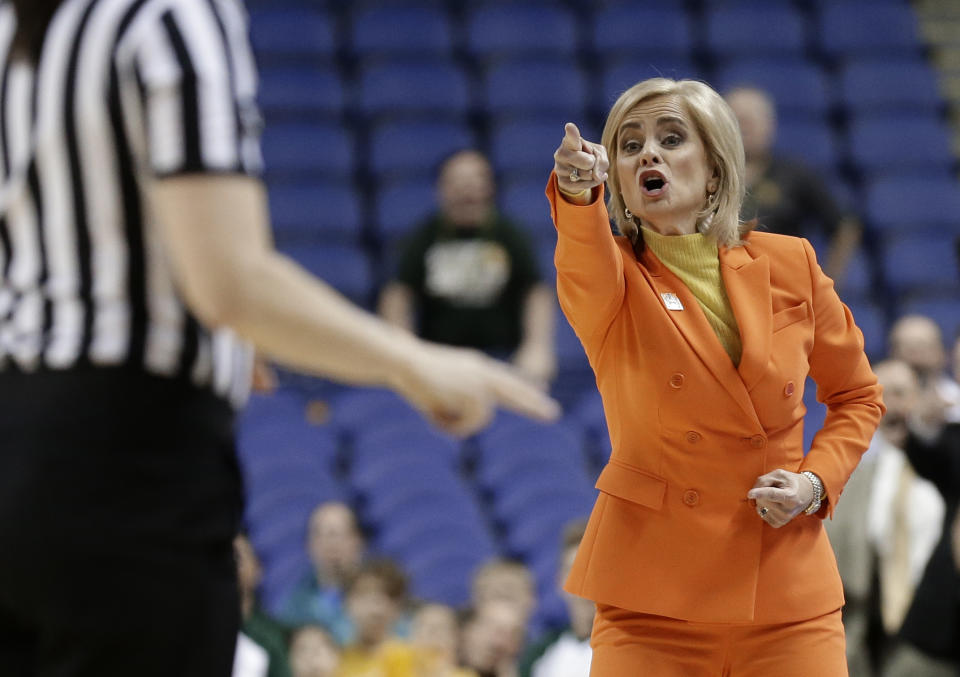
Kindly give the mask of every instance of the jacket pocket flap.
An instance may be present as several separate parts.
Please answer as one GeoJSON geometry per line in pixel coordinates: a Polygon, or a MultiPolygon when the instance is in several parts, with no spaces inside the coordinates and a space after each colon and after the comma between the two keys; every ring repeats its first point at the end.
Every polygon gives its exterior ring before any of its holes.
{"type": "Polygon", "coordinates": [[[808,305],[807,301],[803,301],[798,305],[781,310],[774,314],[772,320],[772,331],[776,332],[796,322],[806,319],[808,315],[808,305]]]}
{"type": "Polygon", "coordinates": [[[666,481],[656,476],[612,460],[604,468],[595,485],[597,489],[613,496],[657,510],[662,507],[666,486],[666,481]]]}

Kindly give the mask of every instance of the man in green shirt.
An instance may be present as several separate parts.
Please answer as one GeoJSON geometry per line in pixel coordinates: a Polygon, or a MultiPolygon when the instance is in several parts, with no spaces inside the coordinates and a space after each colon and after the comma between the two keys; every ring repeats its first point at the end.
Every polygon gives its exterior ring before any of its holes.
{"type": "Polygon", "coordinates": [[[553,330],[555,307],[553,291],[542,282],[529,242],[523,232],[496,211],[495,186],[491,165],[479,152],[468,150],[455,153],[442,164],[437,185],[438,211],[411,234],[401,254],[396,277],[384,288],[380,301],[380,314],[387,320],[434,342],[476,348],[499,356],[511,356],[514,364],[535,381],[546,385],[555,373],[553,330]]]}

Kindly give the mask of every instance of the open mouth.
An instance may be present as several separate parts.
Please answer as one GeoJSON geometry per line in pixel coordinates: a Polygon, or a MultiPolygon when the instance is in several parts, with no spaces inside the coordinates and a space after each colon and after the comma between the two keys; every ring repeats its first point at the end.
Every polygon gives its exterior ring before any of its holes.
{"type": "Polygon", "coordinates": [[[662,194],[667,185],[665,178],[656,170],[644,172],[640,177],[640,182],[644,193],[652,196],[662,194]]]}

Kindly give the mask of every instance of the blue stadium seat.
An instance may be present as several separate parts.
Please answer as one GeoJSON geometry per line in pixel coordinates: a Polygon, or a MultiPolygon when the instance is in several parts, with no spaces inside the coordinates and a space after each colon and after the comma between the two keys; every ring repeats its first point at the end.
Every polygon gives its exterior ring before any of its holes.
{"type": "Polygon", "coordinates": [[[358,89],[358,104],[360,111],[370,116],[405,115],[462,117],[468,113],[471,105],[469,80],[466,74],[453,63],[440,60],[412,60],[406,61],[393,60],[366,66],[360,73],[358,89]]]}
{"type": "Polygon", "coordinates": [[[957,163],[951,149],[951,134],[946,125],[938,119],[922,116],[894,116],[890,115],[856,120],[852,123],[848,134],[850,156],[859,170],[871,177],[887,174],[908,174],[912,171],[927,173],[948,172],[957,163]]]}
{"type": "Polygon", "coordinates": [[[373,420],[382,424],[399,420],[419,420],[420,416],[409,404],[392,390],[367,388],[354,388],[340,394],[331,401],[332,410],[330,424],[343,434],[353,435],[369,426],[373,420]]]}
{"type": "Polygon", "coordinates": [[[896,294],[902,294],[924,292],[941,294],[943,290],[956,289],[959,283],[956,256],[951,239],[946,233],[922,235],[908,231],[899,236],[892,236],[885,239],[882,257],[884,274],[888,284],[896,294]]]}
{"type": "Polygon", "coordinates": [[[873,296],[875,288],[872,265],[872,260],[862,248],[859,248],[851,258],[843,277],[838,283],[841,298],[846,302],[864,302],[873,296]]]}
{"type": "Polygon", "coordinates": [[[388,490],[384,490],[366,497],[362,512],[366,520],[375,525],[382,525],[394,520],[400,520],[405,513],[420,514],[429,507],[436,511],[443,512],[457,511],[468,514],[476,510],[475,502],[463,484],[455,480],[444,484],[429,486],[411,486],[397,485],[388,490]]]}
{"type": "Polygon", "coordinates": [[[719,69],[714,82],[721,92],[739,86],[752,86],[767,91],[774,99],[779,117],[784,118],[797,115],[818,118],[829,111],[831,104],[831,94],[828,80],[822,70],[808,60],[801,58],[759,58],[754,57],[734,59],[719,69]]]}
{"type": "Polygon", "coordinates": [[[866,354],[874,361],[882,359],[886,356],[886,339],[888,327],[885,312],[878,304],[868,301],[850,301],[848,305],[854,317],[855,322],[864,335],[865,349],[866,354]]]}
{"type": "Polygon", "coordinates": [[[305,417],[305,400],[299,392],[289,389],[281,388],[272,393],[252,393],[245,407],[239,414],[237,420],[238,436],[249,430],[262,426],[286,425],[302,423],[305,417]]]}
{"type": "Polygon", "coordinates": [[[459,441],[432,428],[423,419],[404,419],[387,425],[375,418],[366,422],[366,429],[355,432],[351,455],[351,466],[359,471],[372,463],[377,465],[381,456],[396,454],[414,454],[448,468],[453,468],[459,459],[460,445],[459,441]]]}
{"type": "Polygon", "coordinates": [[[575,447],[568,449],[541,448],[537,450],[521,448],[511,454],[485,454],[486,460],[480,465],[477,475],[478,484],[488,492],[494,495],[511,493],[516,487],[547,482],[559,486],[577,485],[586,479],[585,462],[582,453],[582,445],[578,443],[575,447]]]}
{"type": "Polygon", "coordinates": [[[691,23],[688,13],[681,7],[653,6],[648,2],[633,0],[605,6],[595,13],[592,35],[594,50],[605,56],[622,52],[669,54],[684,58],[692,51],[695,45],[691,23]]]}
{"type": "Polygon", "coordinates": [[[571,625],[565,600],[557,589],[556,576],[555,570],[547,585],[538,591],[538,601],[531,624],[541,629],[541,635],[548,632],[563,630],[571,625]]]}
{"type": "Polygon", "coordinates": [[[360,57],[376,55],[404,56],[413,54],[420,55],[427,54],[441,56],[450,54],[453,46],[453,35],[447,14],[440,8],[426,4],[402,4],[370,7],[358,11],[353,17],[350,34],[352,50],[360,57]]]}
{"type": "Polygon", "coordinates": [[[534,254],[537,262],[537,266],[542,279],[551,286],[555,284],[556,276],[556,269],[554,260],[556,245],[556,241],[545,237],[534,242],[534,254]]]}
{"type": "Polygon", "coordinates": [[[311,469],[315,466],[322,471],[328,472],[332,469],[339,451],[337,438],[329,428],[309,424],[302,415],[299,420],[277,420],[255,426],[240,426],[238,432],[238,452],[244,467],[254,475],[260,475],[272,469],[284,466],[311,469]]]}
{"type": "Polygon", "coordinates": [[[807,41],[805,24],[802,15],[788,4],[780,3],[761,4],[751,3],[744,5],[724,6],[706,9],[706,44],[714,54],[729,56],[735,55],[782,54],[802,55],[807,41]]]}
{"type": "MultiPolygon", "coordinates": [[[[499,199],[504,215],[515,223],[538,242],[545,242],[551,249],[555,246],[557,235],[550,216],[549,207],[544,191],[549,170],[552,166],[552,151],[547,154],[547,160],[551,165],[546,172],[541,171],[524,176],[520,176],[502,183],[499,199]]],[[[548,277],[549,270],[553,268],[552,255],[549,269],[540,268],[541,276],[548,277]]]]}
{"type": "Polygon", "coordinates": [[[451,463],[447,459],[432,457],[429,448],[415,449],[378,449],[379,453],[365,454],[362,462],[352,464],[350,474],[350,482],[352,489],[362,496],[368,496],[401,483],[412,486],[423,486],[438,482],[456,479],[451,463]]]}
{"type": "Polygon", "coordinates": [[[921,231],[940,234],[944,242],[948,242],[948,233],[958,233],[958,225],[956,215],[960,213],[960,188],[955,177],[945,172],[937,174],[916,173],[890,174],[868,182],[865,191],[865,215],[869,224],[883,233],[893,234],[899,231],[906,233],[921,231]]]}
{"type": "Polygon", "coordinates": [[[908,4],[896,1],[865,0],[858,2],[824,3],[820,13],[818,36],[821,49],[830,56],[839,58],[865,54],[884,56],[915,54],[919,53],[921,45],[915,14],[908,4]]]}
{"type": "Polygon", "coordinates": [[[367,253],[362,248],[344,245],[333,245],[317,242],[303,242],[292,248],[285,243],[278,243],[278,248],[303,266],[313,274],[319,277],[356,303],[365,306],[371,304],[374,285],[374,279],[367,253]]]}
{"type": "Polygon", "coordinates": [[[838,94],[841,103],[853,113],[915,112],[937,114],[945,105],[940,94],[935,69],[920,58],[892,59],[888,57],[873,57],[875,58],[850,60],[840,73],[838,83],[838,94]]]}
{"type": "Polygon", "coordinates": [[[298,551],[287,553],[282,557],[268,557],[267,553],[259,553],[264,567],[264,579],[258,592],[261,604],[270,614],[277,615],[281,612],[281,606],[289,593],[310,568],[310,564],[305,550],[302,546],[298,551]]]}
{"type": "Polygon", "coordinates": [[[476,140],[469,126],[463,122],[424,119],[420,120],[388,121],[374,127],[371,131],[368,162],[371,172],[379,176],[391,174],[409,176],[421,176],[432,179],[440,163],[455,151],[476,147],[476,140]]]}
{"type": "Polygon", "coordinates": [[[523,54],[532,54],[542,58],[550,56],[572,56],[579,45],[574,15],[568,10],[554,3],[524,3],[516,2],[502,5],[481,6],[470,12],[467,18],[467,47],[475,55],[484,59],[496,56],[523,54]]]}
{"type": "Polygon", "coordinates": [[[589,434],[607,437],[608,433],[602,398],[598,390],[591,390],[585,394],[569,414],[589,434]]]}
{"type": "Polygon", "coordinates": [[[807,411],[804,420],[804,453],[806,454],[809,450],[814,437],[822,427],[825,420],[826,412],[826,407],[816,400],[816,384],[809,376],[806,381],[803,397],[803,401],[807,411]]]}
{"type": "Polygon", "coordinates": [[[562,313],[557,313],[555,333],[556,353],[559,371],[580,372],[587,373],[592,375],[592,371],[580,340],[562,313]]]}
{"type": "Polygon", "coordinates": [[[449,519],[436,515],[435,519],[417,524],[411,523],[382,529],[375,543],[376,549],[418,570],[423,565],[417,562],[429,557],[430,552],[442,549],[452,549],[471,554],[478,559],[482,559],[480,555],[491,556],[495,551],[493,541],[480,519],[449,519]]]}
{"type": "Polygon", "coordinates": [[[357,191],[351,182],[321,179],[315,182],[272,182],[269,188],[269,201],[272,227],[278,239],[282,240],[288,237],[309,237],[326,242],[353,244],[359,243],[362,226],[362,211],[357,191]]]}
{"type": "Polygon", "coordinates": [[[633,55],[614,58],[607,61],[603,68],[602,77],[602,99],[599,103],[600,112],[605,115],[621,93],[630,87],[645,79],[653,77],[666,77],[675,79],[690,78],[696,79],[702,76],[688,57],[656,54],[637,53],[633,55]]]}
{"type": "Polygon", "coordinates": [[[545,553],[555,553],[563,528],[573,520],[586,518],[590,513],[596,499],[596,491],[583,489],[549,489],[518,496],[521,500],[511,501],[501,514],[507,532],[505,540],[509,552],[525,559],[537,559],[545,553]]]}
{"type": "Polygon", "coordinates": [[[562,457],[582,465],[582,440],[579,435],[579,429],[573,428],[563,422],[551,424],[542,424],[515,417],[503,417],[487,430],[478,435],[476,439],[481,467],[495,459],[515,459],[535,455],[539,459],[542,452],[547,451],[557,458],[562,457]]]}
{"type": "Polygon", "coordinates": [[[295,58],[299,60],[333,59],[337,48],[334,20],[324,11],[315,7],[270,7],[252,11],[250,17],[251,41],[258,57],[266,60],[295,58]]]}
{"type": "Polygon", "coordinates": [[[272,522],[285,519],[289,514],[308,515],[319,505],[329,501],[343,501],[346,493],[329,475],[311,473],[309,477],[304,474],[299,482],[270,483],[262,488],[248,489],[246,493],[245,520],[251,533],[260,530],[269,530],[272,522]]]}
{"type": "Polygon", "coordinates": [[[582,118],[588,99],[587,81],[582,70],[573,60],[565,60],[536,58],[529,60],[509,60],[499,61],[488,69],[484,81],[484,97],[486,110],[494,116],[539,114],[544,117],[548,116],[561,125],[567,120],[582,118]]]}
{"type": "MultiPolygon", "coordinates": [[[[519,173],[536,174],[541,177],[541,182],[545,187],[547,177],[554,165],[553,154],[563,137],[563,127],[553,119],[541,119],[534,117],[525,117],[517,120],[510,120],[495,125],[491,131],[491,143],[490,158],[496,172],[501,175],[519,173]]],[[[546,213],[546,203],[541,185],[540,196],[546,213]]],[[[588,134],[588,130],[581,129],[582,134],[588,134]]],[[[510,189],[509,181],[503,188],[510,189]]]]}
{"type": "Polygon", "coordinates": [[[395,257],[399,255],[399,241],[411,233],[414,228],[437,210],[436,199],[436,189],[432,177],[423,176],[407,180],[392,181],[386,184],[381,184],[377,195],[376,210],[376,228],[388,256],[392,256],[390,263],[395,263],[395,257]]]}
{"type": "Polygon", "coordinates": [[[470,582],[475,571],[484,561],[484,557],[473,552],[446,548],[441,550],[426,552],[415,560],[404,562],[411,578],[412,597],[420,600],[439,602],[457,608],[466,605],[470,597],[470,582]]]}
{"type": "Polygon", "coordinates": [[[267,179],[287,175],[303,178],[303,174],[316,175],[345,179],[351,178],[354,171],[355,150],[352,135],[340,125],[331,123],[278,123],[266,125],[263,138],[263,148],[267,179]]]}
{"type": "Polygon", "coordinates": [[[347,97],[343,83],[334,68],[312,65],[308,66],[267,66],[260,70],[258,100],[269,122],[274,116],[291,115],[310,116],[312,120],[319,116],[334,118],[341,116],[346,105],[347,97]]]}
{"type": "Polygon", "coordinates": [[[251,524],[250,539],[257,552],[265,554],[265,560],[267,554],[283,550],[289,552],[298,547],[302,549],[304,542],[309,515],[309,512],[299,512],[291,511],[279,517],[259,524],[251,524]]]}
{"type": "Polygon", "coordinates": [[[839,160],[837,154],[838,140],[832,129],[824,120],[816,118],[804,119],[787,119],[779,120],[774,145],[777,152],[802,160],[812,168],[831,171],[837,167],[839,160]]]}

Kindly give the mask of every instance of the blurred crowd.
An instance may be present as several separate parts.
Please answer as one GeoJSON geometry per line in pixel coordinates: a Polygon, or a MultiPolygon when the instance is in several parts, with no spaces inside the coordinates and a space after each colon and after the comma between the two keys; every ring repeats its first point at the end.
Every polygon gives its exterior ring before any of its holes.
{"type": "MultiPolygon", "coordinates": [[[[368,553],[355,513],[344,503],[330,502],[318,506],[311,516],[306,540],[312,568],[286,597],[279,613],[272,617],[259,606],[256,592],[263,574],[257,556],[245,535],[239,535],[235,542],[242,603],[243,629],[239,639],[234,674],[238,677],[571,677],[589,674],[590,654],[589,638],[594,615],[594,603],[563,593],[570,624],[532,635],[530,623],[537,603],[533,574],[520,562],[494,558],[480,567],[473,576],[469,606],[459,609],[428,600],[412,600],[408,593],[406,574],[395,561],[368,553]]],[[[586,523],[575,521],[564,530],[557,570],[558,587],[570,569],[586,523]]]]}
{"type": "MultiPolygon", "coordinates": [[[[236,542],[245,624],[238,647],[236,676],[353,677],[587,677],[594,603],[563,593],[568,623],[551,628],[530,624],[538,602],[533,575],[522,562],[492,559],[473,573],[469,606],[457,609],[427,600],[410,599],[406,575],[398,564],[368,551],[361,525],[350,506],[336,501],[317,506],[309,521],[305,544],[312,567],[286,596],[277,613],[271,617],[256,603],[261,571],[250,542],[240,535],[236,542]]],[[[896,323],[889,336],[890,356],[875,366],[888,409],[880,427],[839,502],[834,519],[826,522],[846,590],[844,617],[851,677],[950,677],[960,668],[960,478],[960,335],[947,345],[937,324],[923,316],[905,316],[896,323]]],[[[556,572],[557,587],[562,586],[586,524],[572,523],[564,530],[556,572]]]]}
{"type": "MultiPolygon", "coordinates": [[[[237,549],[243,589],[245,628],[239,644],[236,674],[305,677],[586,677],[589,673],[593,603],[564,594],[568,624],[559,628],[530,625],[537,602],[534,578],[522,562],[491,560],[474,573],[469,606],[461,609],[409,597],[406,575],[397,563],[368,553],[357,517],[346,503],[332,502],[318,506],[309,520],[307,547],[312,568],[289,593],[274,618],[267,615],[255,601],[260,569],[249,542],[238,536],[237,549]]],[[[888,412],[828,525],[848,599],[844,614],[852,677],[936,677],[956,674],[960,659],[960,530],[956,519],[960,472],[960,337],[943,337],[940,324],[925,316],[900,317],[884,341],[890,352],[875,368],[884,389],[888,412]]],[[[555,299],[537,266],[523,231],[497,211],[493,173],[486,157],[469,149],[452,154],[437,170],[437,212],[412,233],[398,255],[397,273],[381,292],[380,311],[386,319],[432,340],[474,347],[514,361],[531,379],[547,389],[557,369],[552,335],[555,299]]],[[[838,207],[827,185],[801,164],[772,152],[777,120],[772,100],[761,89],[739,87],[726,95],[741,124],[747,153],[748,201],[742,218],[757,218],[767,230],[816,239],[826,245],[820,263],[839,281],[864,235],[858,219],[838,207]]],[[[556,583],[561,586],[585,526],[572,523],[564,533],[556,583]]]]}

